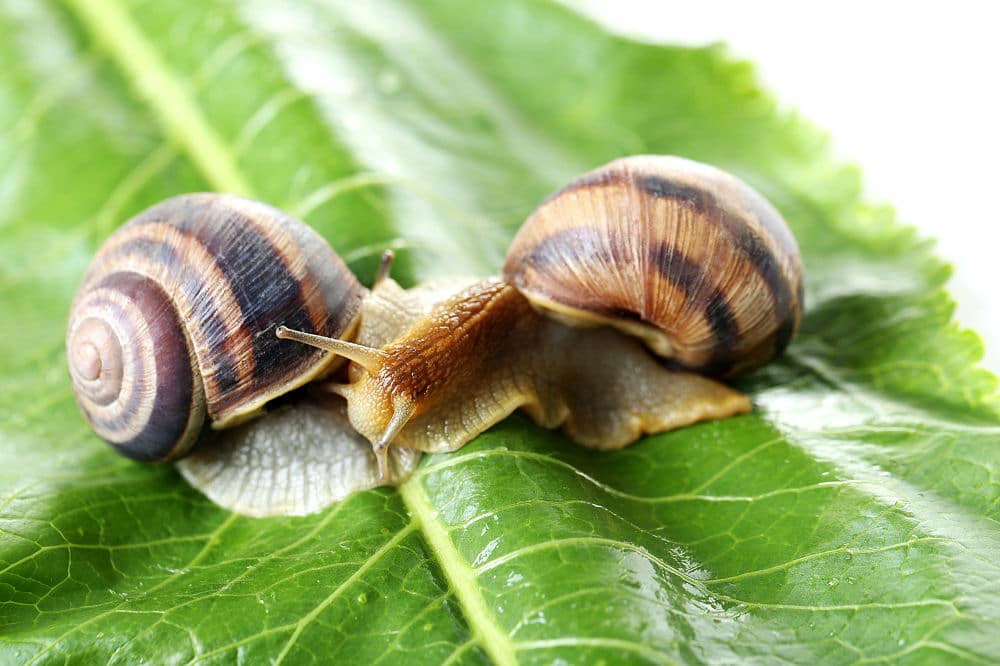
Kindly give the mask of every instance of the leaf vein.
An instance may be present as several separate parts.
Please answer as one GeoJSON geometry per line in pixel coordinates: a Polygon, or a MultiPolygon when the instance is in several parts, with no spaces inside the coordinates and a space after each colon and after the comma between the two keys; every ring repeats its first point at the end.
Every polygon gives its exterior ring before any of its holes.
{"type": "Polygon", "coordinates": [[[83,25],[105,49],[137,93],[155,112],[166,134],[185,150],[206,180],[218,190],[253,197],[253,190],[239,169],[232,151],[210,125],[192,97],[191,93],[151,45],[148,39],[120,4],[112,0],[69,0],[69,4],[83,25]]]}
{"type": "Polygon", "coordinates": [[[489,608],[475,579],[477,575],[468,562],[464,561],[451,540],[445,528],[438,520],[437,515],[420,485],[418,478],[412,477],[397,489],[405,504],[419,526],[458,600],[471,629],[475,640],[499,666],[514,666],[517,662],[508,634],[498,625],[495,616],[489,608]]]}
{"type": "Polygon", "coordinates": [[[416,522],[410,522],[375,552],[349,577],[295,624],[295,628],[292,634],[274,660],[274,666],[280,666],[305,629],[347,589],[378,562],[404,539],[417,530],[416,522]]]}

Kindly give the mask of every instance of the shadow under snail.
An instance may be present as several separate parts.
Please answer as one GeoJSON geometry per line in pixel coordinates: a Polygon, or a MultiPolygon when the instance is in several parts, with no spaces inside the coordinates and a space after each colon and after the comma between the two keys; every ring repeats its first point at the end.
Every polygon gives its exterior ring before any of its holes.
{"type": "Polygon", "coordinates": [[[454,451],[520,407],[542,427],[561,427],[575,442],[593,449],[618,449],[647,434],[749,411],[750,399],[718,381],[755,369],[782,352],[797,331],[802,307],[802,270],[795,240],[779,213],[751,187],[718,169],[676,157],[638,156],[619,159],[584,175],[546,199],[520,229],[509,249],[501,277],[425,284],[406,291],[388,277],[388,260],[371,290],[365,289],[320,237],[302,222],[263,204],[228,195],[188,194],[152,206],[122,227],[100,248],[73,304],[67,337],[68,362],[78,403],[94,430],[123,454],[144,461],[178,459],[205,439],[218,439],[179,463],[186,478],[223,506],[252,515],[313,512],[355,490],[406,478],[422,452],[454,451]],[[282,406],[269,417],[242,425],[274,398],[324,376],[323,388],[346,399],[346,408],[332,396],[307,398],[307,407],[282,406]],[[293,462],[302,457],[316,459],[318,467],[293,462]]]}

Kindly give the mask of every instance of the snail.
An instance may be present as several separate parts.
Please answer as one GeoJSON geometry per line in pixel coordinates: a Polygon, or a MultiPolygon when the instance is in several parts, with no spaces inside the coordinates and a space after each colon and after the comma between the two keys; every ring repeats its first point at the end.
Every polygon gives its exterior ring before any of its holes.
{"type": "Polygon", "coordinates": [[[67,356],[76,399],[94,430],[121,453],[144,462],[183,459],[179,464],[186,479],[220,504],[250,515],[312,512],[358,489],[403,479],[415,466],[421,452],[452,451],[520,407],[543,427],[561,427],[576,442],[594,449],[622,448],[642,435],[749,411],[749,398],[719,381],[756,368],[783,351],[799,327],[803,277],[794,238],[776,210],[746,184],[714,168],[678,158],[647,156],[621,159],[582,176],[544,201],[513,239],[501,277],[423,285],[405,291],[390,276],[386,258],[370,291],[361,285],[323,240],[303,223],[267,205],[228,195],[184,194],[151,207],[120,228],[97,253],[72,306],[67,336],[67,356]],[[249,422],[268,402],[324,377],[326,390],[346,398],[346,409],[312,393],[301,405],[281,404],[268,419],[249,422]],[[297,455],[319,460],[336,455],[337,465],[289,464],[297,455]],[[316,469],[333,478],[317,484],[316,469]],[[344,359],[351,363],[331,382],[344,359]]]}
{"type": "MultiPolygon", "coordinates": [[[[749,398],[712,378],[730,378],[758,367],[784,351],[799,326],[803,294],[802,271],[796,242],[781,216],[761,195],[734,177],[712,167],[676,157],[638,156],[618,160],[581,176],[542,203],[517,234],[506,257],[502,278],[480,281],[434,307],[392,342],[377,348],[279,326],[276,335],[337,353],[353,362],[351,382],[330,387],[347,399],[350,423],[373,444],[383,482],[391,478],[386,455],[389,445],[432,452],[452,451],[520,407],[544,428],[561,426],[578,444],[599,449],[622,448],[645,433],[664,431],[703,420],[744,413],[750,409],[749,398]],[[665,361],[659,364],[640,347],[639,341],[665,361]],[[610,332],[612,327],[634,336],[634,340],[610,332]]],[[[386,279],[381,288],[397,289],[386,279]]]]}
{"type": "MultiPolygon", "coordinates": [[[[76,399],[92,429],[124,456],[149,463],[177,460],[181,475],[219,505],[247,515],[299,515],[317,511],[357,490],[376,486],[377,470],[369,445],[348,426],[342,406],[311,394],[274,408],[268,419],[254,419],[268,402],[333,371],[342,360],[313,349],[284,344],[272,333],[277,323],[293,321],[304,330],[351,339],[357,332],[365,289],[321,237],[306,224],[265,204],[229,195],[189,194],[166,200],[141,213],[112,234],[94,257],[71,307],[66,341],[69,372],[76,399]]],[[[390,467],[398,478],[406,477],[419,460],[419,452],[394,449],[390,467]]],[[[380,339],[369,334],[365,340],[378,345],[380,339]]]]}
{"type": "Polygon", "coordinates": [[[206,421],[217,429],[233,426],[257,414],[265,403],[327,372],[336,360],[318,351],[281,344],[272,334],[277,322],[293,322],[302,329],[324,335],[350,338],[356,330],[361,303],[366,291],[326,242],[307,225],[265,204],[227,195],[195,194],[171,198],[144,211],[115,232],[97,252],[71,307],[66,342],[69,369],[76,400],[94,431],[124,455],[142,461],[168,461],[184,456],[204,434],[206,421]]]}

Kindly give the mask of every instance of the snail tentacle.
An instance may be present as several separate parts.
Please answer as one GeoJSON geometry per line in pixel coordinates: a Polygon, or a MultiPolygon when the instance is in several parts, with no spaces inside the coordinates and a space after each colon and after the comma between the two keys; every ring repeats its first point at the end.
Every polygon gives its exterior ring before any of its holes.
{"type": "Polygon", "coordinates": [[[294,330],[282,325],[276,328],[275,333],[278,338],[293,340],[310,346],[329,351],[353,361],[370,373],[376,374],[385,361],[384,354],[378,350],[341,340],[294,330]]]}

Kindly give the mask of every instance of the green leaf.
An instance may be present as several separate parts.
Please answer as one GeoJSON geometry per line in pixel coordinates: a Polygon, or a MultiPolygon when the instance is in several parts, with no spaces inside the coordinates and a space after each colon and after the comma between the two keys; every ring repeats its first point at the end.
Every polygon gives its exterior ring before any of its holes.
{"type": "Polygon", "coordinates": [[[63,4],[0,0],[0,311],[0,661],[61,662],[514,663],[855,663],[994,663],[1000,660],[1000,423],[995,378],[976,368],[981,342],[950,322],[952,306],[941,288],[949,270],[886,210],[861,202],[859,175],[830,161],[825,138],[796,117],[779,112],[746,63],[732,62],[722,50],[634,45],[542,0],[497,3],[421,2],[157,2],[74,0],[63,4]],[[516,415],[455,454],[430,456],[404,487],[361,493],[314,517],[255,520],[227,514],[189,488],[171,467],[144,467],[119,458],[91,434],[76,410],[66,377],[62,335],[74,288],[99,242],[126,218],[158,200],[189,190],[234,190],[296,213],[324,234],[364,280],[370,278],[383,247],[397,247],[404,283],[446,274],[495,272],[514,229],[547,193],[589,168],[630,152],[679,154],[727,168],[756,186],[783,211],[800,241],[807,271],[807,311],[801,335],[781,361],[740,382],[756,403],[752,415],[653,436],[620,453],[588,453],[516,415]]]}

